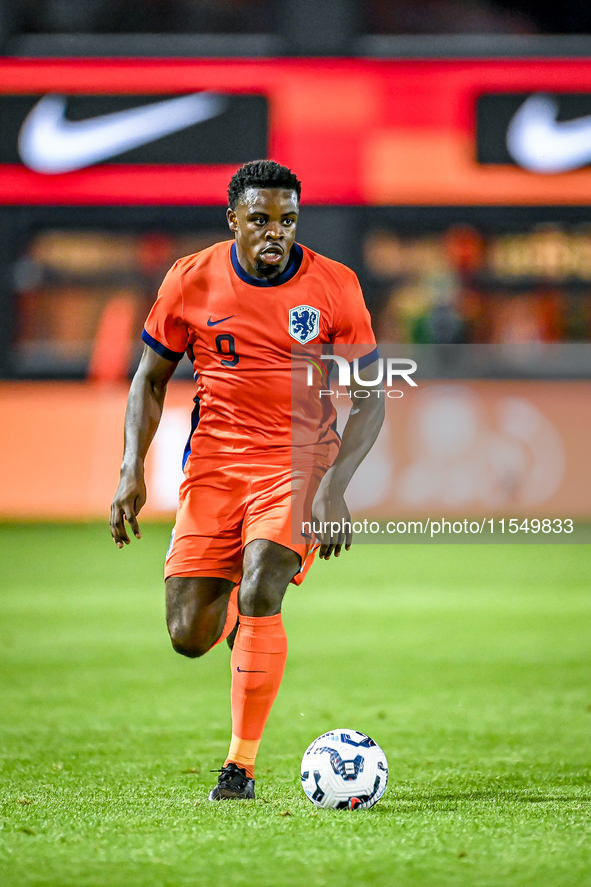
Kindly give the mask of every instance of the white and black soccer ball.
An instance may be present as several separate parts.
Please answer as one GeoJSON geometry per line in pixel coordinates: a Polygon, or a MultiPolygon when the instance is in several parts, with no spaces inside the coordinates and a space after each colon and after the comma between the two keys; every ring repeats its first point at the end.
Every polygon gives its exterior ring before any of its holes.
{"type": "Polygon", "coordinates": [[[338,809],[367,809],[376,804],[386,789],[388,778],[388,767],[385,753],[369,736],[356,730],[337,729],[323,734],[311,743],[303,757],[301,767],[302,786],[308,798],[318,807],[338,809]]]}

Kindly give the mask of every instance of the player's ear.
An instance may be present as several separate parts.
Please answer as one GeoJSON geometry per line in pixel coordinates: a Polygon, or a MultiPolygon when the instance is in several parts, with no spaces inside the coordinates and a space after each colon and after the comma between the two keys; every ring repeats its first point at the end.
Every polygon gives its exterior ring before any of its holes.
{"type": "Polygon", "coordinates": [[[232,231],[236,232],[238,227],[237,222],[237,218],[236,214],[234,210],[230,208],[228,208],[226,213],[229,227],[232,231]]]}

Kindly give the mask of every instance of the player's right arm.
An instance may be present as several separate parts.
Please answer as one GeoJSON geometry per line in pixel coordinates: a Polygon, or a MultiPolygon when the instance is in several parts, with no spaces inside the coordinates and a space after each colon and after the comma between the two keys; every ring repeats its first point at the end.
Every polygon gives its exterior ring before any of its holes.
{"type": "Polygon", "coordinates": [[[162,356],[146,345],[139,365],[130,387],[125,419],[125,443],[119,483],[111,506],[110,527],[112,538],[119,548],[130,542],[125,524],[127,520],[136,538],[142,538],[137,517],[146,500],[146,490],[144,476],[144,462],[149,447],[158,427],[162,413],[167,385],[178,363],[162,356]]]}

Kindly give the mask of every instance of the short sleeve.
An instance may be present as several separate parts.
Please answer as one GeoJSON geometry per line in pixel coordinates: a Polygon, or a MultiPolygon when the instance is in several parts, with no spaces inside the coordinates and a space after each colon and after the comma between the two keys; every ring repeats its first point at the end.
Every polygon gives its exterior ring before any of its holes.
{"type": "Polygon", "coordinates": [[[351,349],[350,361],[355,357],[361,358],[364,366],[377,358],[376,342],[369,314],[357,276],[348,268],[349,273],[343,288],[341,299],[335,315],[332,340],[335,344],[361,346],[351,349]]]}
{"type": "Polygon", "coordinates": [[[142,335],[143,341],[159,354],[169,360],[178,362],[183,356],[189,341],[189,334],[187,326],[183,319],[183,297],[179,261],[167,273],[159,290],[157,298],[148,316],[142,335]]]}

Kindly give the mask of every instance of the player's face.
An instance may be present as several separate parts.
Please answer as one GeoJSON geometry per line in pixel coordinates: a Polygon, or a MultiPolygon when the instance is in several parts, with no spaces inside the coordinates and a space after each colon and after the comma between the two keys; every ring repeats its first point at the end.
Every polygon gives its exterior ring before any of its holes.
{"type": "Polygon", "coordinates": [[[251,188],[246,191],[234,210],[228,209],[227,216],[230,229],[235,233],[237,256],[242,267],[252,276],[269,279],[279,275],[284,271],[289,261],[290,251],[295,239],[299,207],[296,192],[275,188],[251,188]]]}

